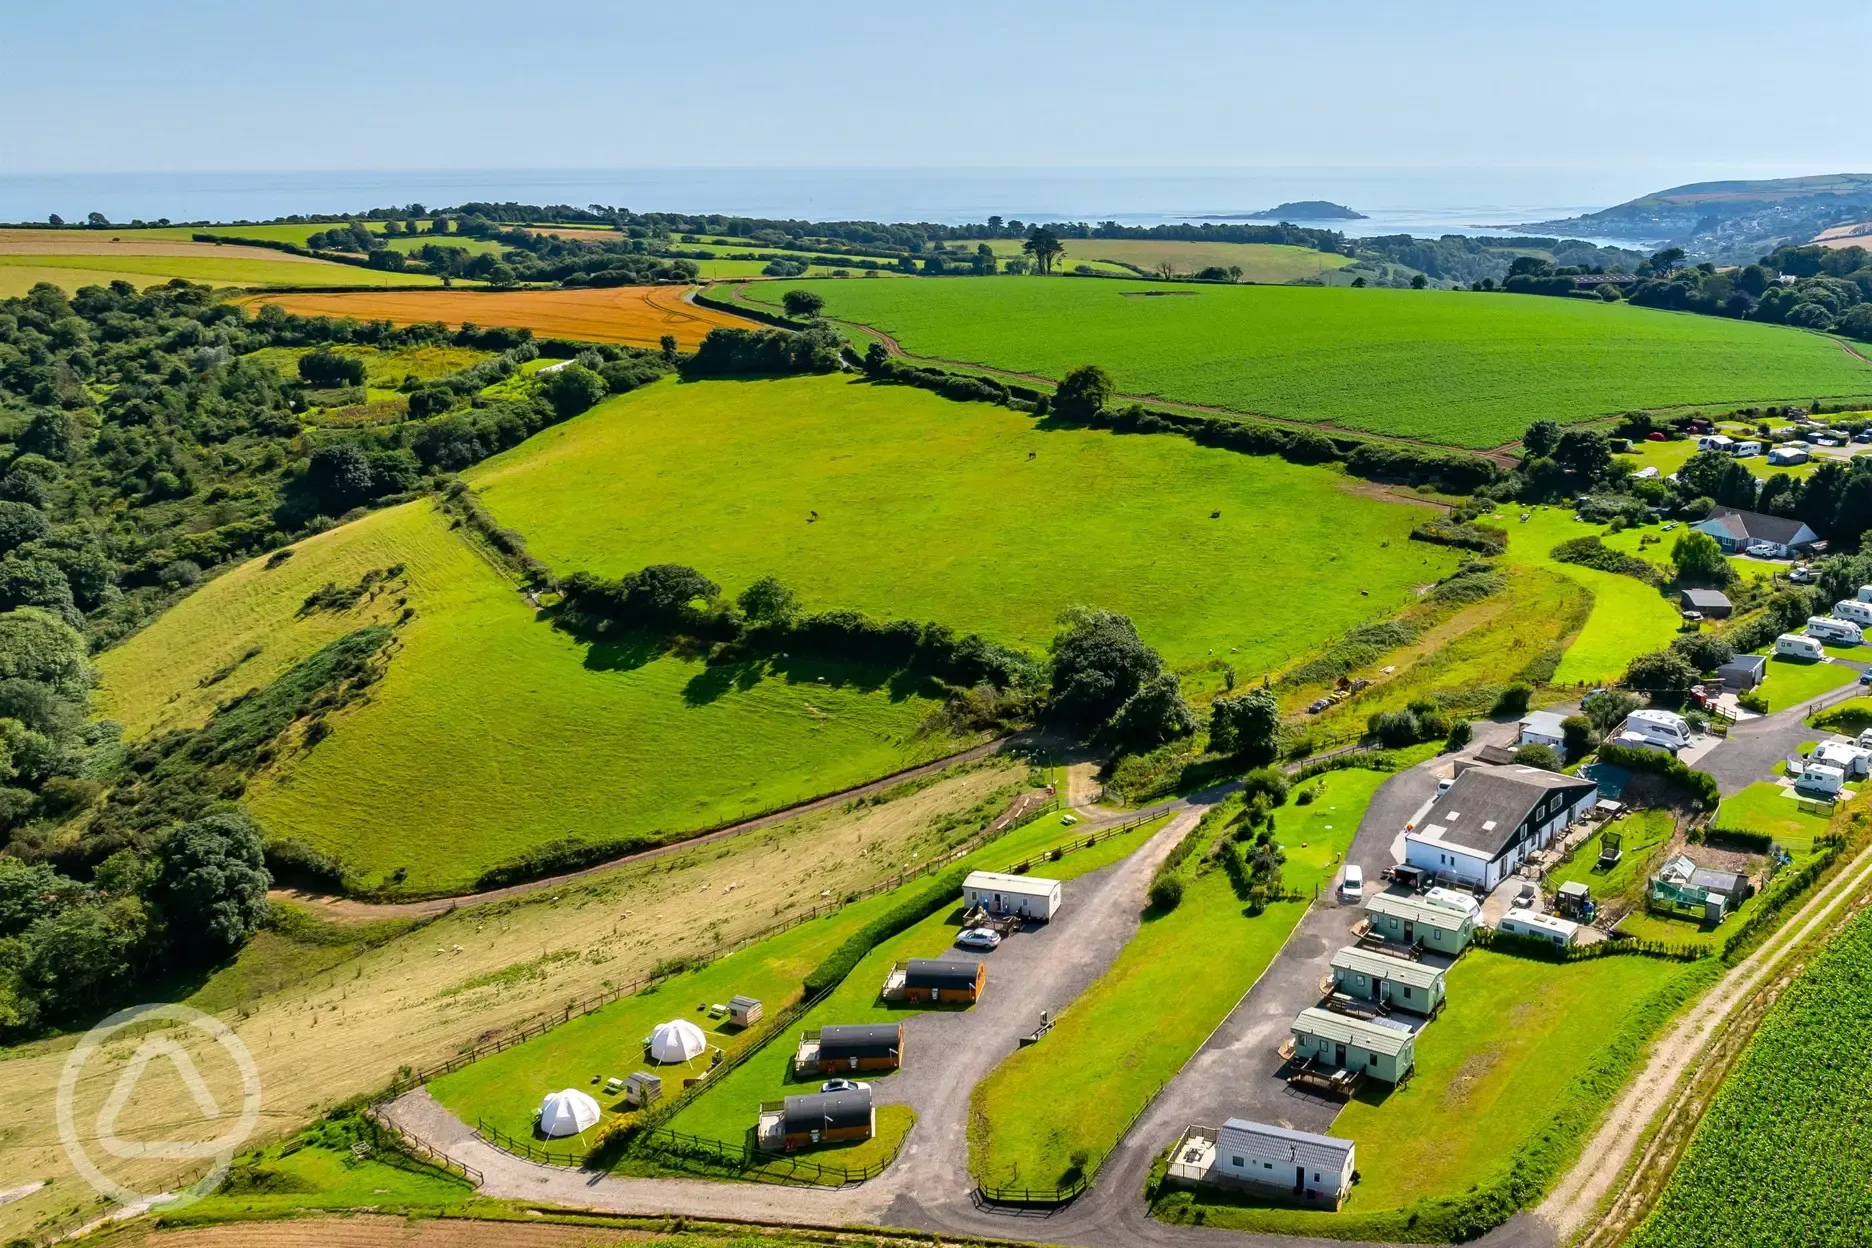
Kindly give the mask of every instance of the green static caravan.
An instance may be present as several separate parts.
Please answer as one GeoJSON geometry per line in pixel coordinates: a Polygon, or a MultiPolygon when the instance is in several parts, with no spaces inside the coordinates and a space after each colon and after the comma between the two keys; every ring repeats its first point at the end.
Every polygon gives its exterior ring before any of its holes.
{"type": "Polygon", "coordinates": [[[1424,964],[1349,946],[1336,951],[1331,962],[1335,992],[1426,1016],[1434,1015],[1445,999],[1444,972],[1424,964]]]}
{"type": "Polygon", "coordinates": [[[1414,1034],[1408,1025],[1387,1019],[1366,1020],[1310,1007],[1299,1014],[1292,1026],[1296,1061],[1309,1061],[1394,1084],[1402,1082],[1414,1067],[1414,1034]]]}
{"type": "Polygon", "coordinates": [[[1474,928],[1474,915],[1442,907],[1417,898],[1382,893],[1373,897],[1366,907],[1370,918],[1370,932],[1388,941],[1408,945],[1422,945],[1425,949],[1454,956],[1467,946],[1474,928]]]}

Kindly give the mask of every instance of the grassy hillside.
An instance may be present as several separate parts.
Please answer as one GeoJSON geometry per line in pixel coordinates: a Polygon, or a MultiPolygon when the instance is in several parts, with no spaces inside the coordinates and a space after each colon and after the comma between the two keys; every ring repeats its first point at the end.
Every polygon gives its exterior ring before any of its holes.
{"type": "Polygon", "coordinates": [[[121,278],[140,288],[178,278],[219,286],[367,286],[400,287],[438,285],[440,280],[425,274],[382,271],[322,261],[311,261],[282,255],[279,259],[232,258],[215,254],[213,246],[205,246],[201,255],[81,254],[0,254],[0,298],[22,294],[38,281],[50,281],[70,292],[83,285],[102,284],[121,278]],[[56,271],[60,276],[43,276],[44,271],[56,271]]]}
{"type": "Polygon", "coordinates": [[[797,589],[809,609],[856,608],[883,618],[927,619],[1038,650],[1051,637],[1059,611],[1083,603],[1130,613],[1144,636],[1176,663],[1226,657],[1247,676],[1365,618],[1391,610],[1456,564],[1455,552],[1405,540],[1423,511],[1357,494],[1337,472],[1199,447],[1183,439],[1044,428],[1020,413],[837,376],[752,382],[661,383],[609,402],[467,473],[500,521],[525,533],[534,552],[559,570],[587,569],[614,576],[657,561],[691,563],[732,593],[770,572],[797,589]]]}
{"type": "Polygon", "coordinates": [[[295,838],[337,855],[370,883],[402,869],[409,890],[460,890],[487,868],[547,842],[681,834],[867,780],[952,749],[949,737],[917,735],[917,726],[937,705],[919,693],[879,686],[880,674],[837,665],[779,661],[721,684],[703,664],[617,646],[587,647],[539,622],[513,589],[420,503],[386,511],[301,544],[300,554],[270,572],[262,560],[242,566],[200,590],[103,660],[102,709],[136,731],[200,720],[217,700],[266,681],[325,640],[410,605],[415,611],[384,679],[365,704],[336,717],[334,734],[309,752],[299,750],[248,790],[247,802],[272,836],[295,838]],[[346,612],[297,615],[304,596],[325,583],[354,584],[363,571],[399,562],[408,581],[346,612]],[[217,683],[201,683],[230,664],[235,672],[217,683]]]}
{"type": "MultiPolygon", "coordinates": [[[[1121,391],[1475,447],[1514,440],[1536,418],[1574,421],[1631,408],[1872,393],[1872,369],[1822,337],[1784,328],[1566,299],[1428,291],[1170,285],[1111,281],[956,278],[903,283],[825,282],[810,285],[825,297],[827,315],[875,326],[895,336],[909,352],[1055,377],[1088,361],[1110,370],[1121,391]]],[[[747,297],[776,305],[798,282],[750,286],[747,297]]]]}

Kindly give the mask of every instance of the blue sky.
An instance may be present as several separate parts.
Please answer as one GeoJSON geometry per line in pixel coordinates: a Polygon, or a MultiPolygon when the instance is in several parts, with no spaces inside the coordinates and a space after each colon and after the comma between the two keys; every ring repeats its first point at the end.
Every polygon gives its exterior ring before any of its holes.
{"type": "Polygon", "coordinates": [[[12,3],[0,28],[0,172],[556,168],[719,166],[1527,167],[1632,171],[1636,188],[1706,177],[1872,169],[1872,135],[1859,111],[1858,52],[1872,40],[1872,4],[1815,0],[1791,6],[1733,2],[1401,3],[973,3],[907,6],[822,0],[790,5],[470,1],[353,5],[95,0],[87,5],[12,3]]]}

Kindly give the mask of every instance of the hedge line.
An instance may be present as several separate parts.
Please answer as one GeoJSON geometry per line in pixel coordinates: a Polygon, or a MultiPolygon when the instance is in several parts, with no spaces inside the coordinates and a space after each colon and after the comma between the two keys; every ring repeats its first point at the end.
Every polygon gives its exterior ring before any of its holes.
{"type": "Polygon", "coordinates": [[[1610,939],[1588,944],[1558,945],[1548,939],[1520,934],[1503,932],[1496,928],[1476,927],[1470,940],[1476,947],[1507,955],[1561,964],[1591,960],[1611,956],[1645,956],[1678,961],[1696,961],[1713,955],[1714,950],[1708,946],[1635,939],[1610,939]]]}
{"type": "Polygon", "coordinates": [[[1802,895],[1833,865],[1844,851],[1846,842],[1842,837],[1826,837],[1815,843],[1826,847],[1819,857],[1790,874],[1784,873],[1773,879],[1757,907],[1723,943],[1721,955],[1725,962],[1733,963],[1753,947],[1757,939],[1778,925],[1782,914],[1789,904],[1802,895]]]}
{"type": "Polygon", "coordinates": [[[1471,550],[1489,556],[1500,556],[1506,549],[1508,537],[1506,531],[1495,527],[1471,523],[1461,523],[1439,518],[1426,521],[1414,527],[1409,536],[1413,540],[1471,550]]]}
{"type": "Polygon", "coordinates": [[[941,875],[926,889],[905,899],[852,935],[805,976],[804,983],[805,995],[809,998],[842,982],[863,958],[885,941],[947,906],[953,905],[968,873],[968,868],[956,868],[941,875]]]}

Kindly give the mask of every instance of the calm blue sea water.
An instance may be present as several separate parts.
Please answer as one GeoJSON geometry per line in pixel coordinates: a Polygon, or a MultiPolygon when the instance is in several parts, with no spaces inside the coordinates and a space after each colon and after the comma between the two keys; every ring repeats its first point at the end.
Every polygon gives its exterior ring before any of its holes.
{"type": "Polygon", "coordinates": [[[119,223],[131,220],[220,221],[261,220],[296,213],[341,213],[415,202],[436,206],[479,200],[619,206],[639,211],[715,212],[762,217],[959,223],[985,220],[989,215],[1040,221],[1113,219],[1136,224],[1226,218],[1297,200],[1322,199],[1347,204],[1371,219],[1331,225],[1351,234],[1498,233],[1513,223],[1569,217],[1651,190],[1641,174],[1585,170],[1342,169],[1338,170],[828,169],[679,169],[60,174],[0,174],[0,221],[43,221],[51,212],[78,221],[94,210],[119,223]]]}

